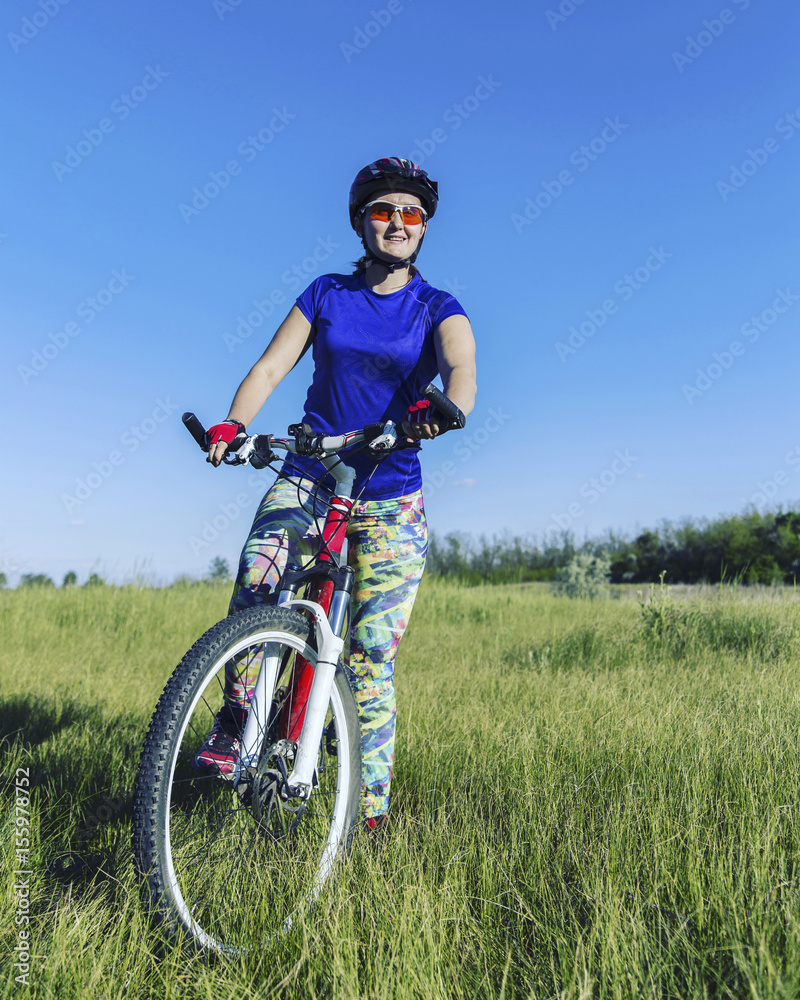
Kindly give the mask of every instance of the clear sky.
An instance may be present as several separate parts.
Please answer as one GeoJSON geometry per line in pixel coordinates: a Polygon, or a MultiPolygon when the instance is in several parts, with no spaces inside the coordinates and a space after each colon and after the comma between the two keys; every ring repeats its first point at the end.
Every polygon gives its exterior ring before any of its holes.
{"type": "MultiPolygon", "coordinates": [[[[800,64],[797,57],[800,13],[796,0],[674,0],[668,4],[561,0],[467,5],[437,0],[320,0],[103,3],[98,0],[10,0],[3,6],[0,68],[3,102],[0,325],[4,360],[0,385],[6,456],[0,500],[0,567],[12,583],[24,572],[100,574],[120,581],[142,571],[159,581],[204,572],[215,555],[235,563],[258,499],[270,480],[245,469],[211,469],[180,424],[180,412],[193,409],[207,425],[224,417],[234,391],[302,287],[323,271],[346,271],[360,249],[347,220],[347,190],[358,168],[380,155],[411,155],[440,183],[441,202],[418,262],[426,279],[457,294],[472,320],[479,351],[479,396],[467,429],[425,447],[426,505],[433,530],[545,536],[567,526],[581,539],[610,528],[631,532],[667,519],[716,515],[800,498],[800,425],[796,419],[800,316],[800,64]]],[[[280,433],[300,415],[311,368],[308,356],[267,403],[253,429],[280,433]]]]}

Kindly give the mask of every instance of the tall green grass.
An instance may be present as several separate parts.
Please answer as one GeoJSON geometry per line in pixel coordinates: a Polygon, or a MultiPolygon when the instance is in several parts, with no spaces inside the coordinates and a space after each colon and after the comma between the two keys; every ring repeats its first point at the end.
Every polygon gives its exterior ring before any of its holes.
{"type": "Polygon", "coordinates": [[[131,786],[148,719],[171,669],[195,638],[225,612],[227,591],[216,586],[161,590],[105,589],[0,593],[0,730],[4,774],[2,848],[5,858],[0,942],[3,996],[19,995],[9,956],[17,940],[13,925],[12,784],[16,766],[30,766],[34,791],[33,867],[34,956],[29,994],[36,997],[215,997],[382,998],[791,997],[800,996],[800,914],[797,815],[800,607],[793,599],[745,602],[733,591],[680,603],[656,591],[652,601],[571,601],[526,587],[465,589],[428,579],[422,587],[397,666],[399,734],[392,793],[393,828],[381,847],[359,839],[346,868],[288,940],[233,962],[206,966],[153,931],[135,890],[130,853],[131,786]]]}

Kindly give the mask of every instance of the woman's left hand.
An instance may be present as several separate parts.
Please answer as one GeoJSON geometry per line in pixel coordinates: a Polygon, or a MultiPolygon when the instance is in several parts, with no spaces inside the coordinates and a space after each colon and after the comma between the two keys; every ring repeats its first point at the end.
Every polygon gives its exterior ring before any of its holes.
{"type": "Polygon", "coordinates": [[[433,408],[428,400],[420,400],[409,407],[406,416],[406,420],[401,423],[401,430],[407,436],[407,440],[415,443],[422,440],[435,438],[441,429],[437,421],[438,415],[437,411],[433,408]]]}

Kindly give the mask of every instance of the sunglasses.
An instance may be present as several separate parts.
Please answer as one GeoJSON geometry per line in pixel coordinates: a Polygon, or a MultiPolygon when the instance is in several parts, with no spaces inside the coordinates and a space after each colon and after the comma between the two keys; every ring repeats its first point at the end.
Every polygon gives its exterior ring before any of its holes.
{"type": "Polygon", "coordinates": [[[414,226],[422,224],[427,218],[427,212],[421,206],[409,205],[398,205],[382,200],[377,200],[366,204],[362,210],[363,214],[368,212],[370,219],[382,222],[389,222],[395,214],[399,212],[404,226],[414,226]]]}

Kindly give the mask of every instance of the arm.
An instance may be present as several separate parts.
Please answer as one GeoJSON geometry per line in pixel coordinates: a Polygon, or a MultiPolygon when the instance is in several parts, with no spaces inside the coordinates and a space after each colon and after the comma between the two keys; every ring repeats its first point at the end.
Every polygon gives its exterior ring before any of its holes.
{"type": "MultiPolygon", "coordinates": [[[[445,395],[460,408],[465,415],[473,411],[476,389],[475,342],[470,323],[466,316],[459,314],[446,317],[434,331],[434,343],[445,395]]],[[[411,440],[416,440],[432,438],[438,433],[438,425],[433,423],[412,423],[404,422],[401,427],[411,440]]]]}
{"type": "Polygon", "coordinates": [[[448,317],[442,321],[435,332],[435,343],[438,366],[442,377],[444,394],[460,408],[465,415],[472,411],[477,390],[476,381],[475,342],[470,323],[466,316],[459,314],[448,317]]]}
{"type": "MultiPolygon", "coordinates": [[[[237,420],[246,426],[252,421],[276,387],[305,354],[313,339],[311,325],[296,303],[283,321],[266,349],[239,386],[229,410],[227,419],[237,420]]],[[[208,460],[215,466],[219,465],[228,446],[223,440],[213,445],[209,451],[208,460]]]]}

